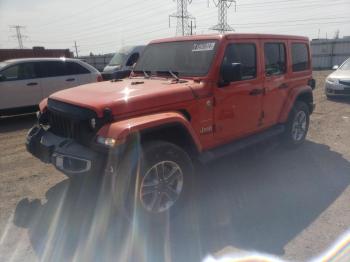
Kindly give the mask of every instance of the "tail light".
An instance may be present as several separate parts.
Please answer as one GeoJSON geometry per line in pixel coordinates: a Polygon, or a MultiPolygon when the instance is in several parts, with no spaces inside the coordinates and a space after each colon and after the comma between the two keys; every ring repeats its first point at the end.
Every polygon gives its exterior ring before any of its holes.
{"type": "Polygon", "coordinates": [[[99,82],[103,81],[102,75],[99,74],[97,77],[97,82],[99,82]]]}

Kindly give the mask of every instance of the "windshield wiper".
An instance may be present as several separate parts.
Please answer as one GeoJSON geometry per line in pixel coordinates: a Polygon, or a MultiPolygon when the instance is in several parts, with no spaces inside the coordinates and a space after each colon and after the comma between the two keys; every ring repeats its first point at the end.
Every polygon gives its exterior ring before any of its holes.
{"type": "Polygon", "coordinates": [[[180,80],[178,76],[173,72],[171,71],[173,70],[168,70],[168,71],[172,77],[176,79],[176,81],[179,81],[180,80]]]}
{"type": "Polygon", "coordinates": [[[149,76],[148,73],[144,70],[142,70],[143,73],[146,79],[150,78],[150,74],[149,76]]]}
{"type": "Polygon", "coordinates": [[[142,72],[143,73],[145,78],[147,79],[151,77],[147,72],[148,71],[143,70],[145,69],[140,70],[136,70],[132,69],[131,75],[134,73],[141,73],[142,72]]]}

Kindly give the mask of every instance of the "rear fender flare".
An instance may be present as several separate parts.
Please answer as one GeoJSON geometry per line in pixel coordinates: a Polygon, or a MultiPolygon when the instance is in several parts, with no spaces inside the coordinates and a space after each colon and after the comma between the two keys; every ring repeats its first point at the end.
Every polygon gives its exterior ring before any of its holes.
{"type": "Polygon", "coordinates": [[[279,123],[285,123],[288,119],[289,114],[295,102],[298,98],[299,96],[304,94],[307,93],[311,93],[312,96],[312,88],[309,86],[302,86],[304,87],[296,88],[291,90],[282,109],[279,119],[279,123]]]}

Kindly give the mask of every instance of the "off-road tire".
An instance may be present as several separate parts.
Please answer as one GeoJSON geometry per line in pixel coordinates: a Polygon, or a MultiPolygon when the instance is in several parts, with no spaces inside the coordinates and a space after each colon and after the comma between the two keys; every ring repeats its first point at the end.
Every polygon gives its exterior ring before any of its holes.
{"type": "Polygon", "coordinates": [[[296,101],[289,115],[285,131],[282,136],[283,144],[288,148],[295,148],[302,144],[305,140],[309,127],[310,115],[308,106],[305,102],[301,101],[296,101]]]}
{"type": "MultiPolygon", "coordinates": [[[[179,214],[181,209],[191,201],[194,194],[193,188],[194,170],[192,161],[186,152],[181,148],[175,144],[164,141],[149,141],[143,144],[137,142],[133,142],[129,149],[125,151],[125,156],[123,156],[122,165],[117,175],[120,179],[116,183],[117,190],[113,190],[120,196],[117,201],[117,204],[123,203],[124,212],[130,220],[147,221],[153,221],[156,223],[160,223],[166,219],[172,218],[179,214]],[[171,164],[179,168],[177,175],[181,177],[181,181],[174,181],[177,189],[181,188],[180,193],[172,205],[165,210],[159,212],[147,209],[146,201],[141,194],[145,189],[145,185],[150,182],[149,178],[155,175],[150,173],[154,171],[154,167],[163,168],[164,174],[171,174],[170,170],[171,164]]],[[[164,178],[163,184],[159,186],[161,191],[169,189],[164,178]]],[[[159,181],[155,183],[157,186],[159,181]]]]}

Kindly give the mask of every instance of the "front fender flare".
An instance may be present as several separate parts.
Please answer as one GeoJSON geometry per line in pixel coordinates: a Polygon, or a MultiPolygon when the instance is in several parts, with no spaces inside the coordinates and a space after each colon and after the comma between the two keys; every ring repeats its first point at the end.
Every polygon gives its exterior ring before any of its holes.
{"type": "Polygon", "coordinates": [[[147,129],[152,128],[158,127],[170,124],[181,124],[188,132],[197,148],[198,151],[202,151],[202,147],[200,142],[197,137],[191,125],[187,119],[180,113],[176,112],[164,112],[162,113],[152,114],[135,117],[107,124],[100,129],[97,134],[104,137],[114,138],[121,143],[125,141],[130,134],[136,133],[147,129]]]}

